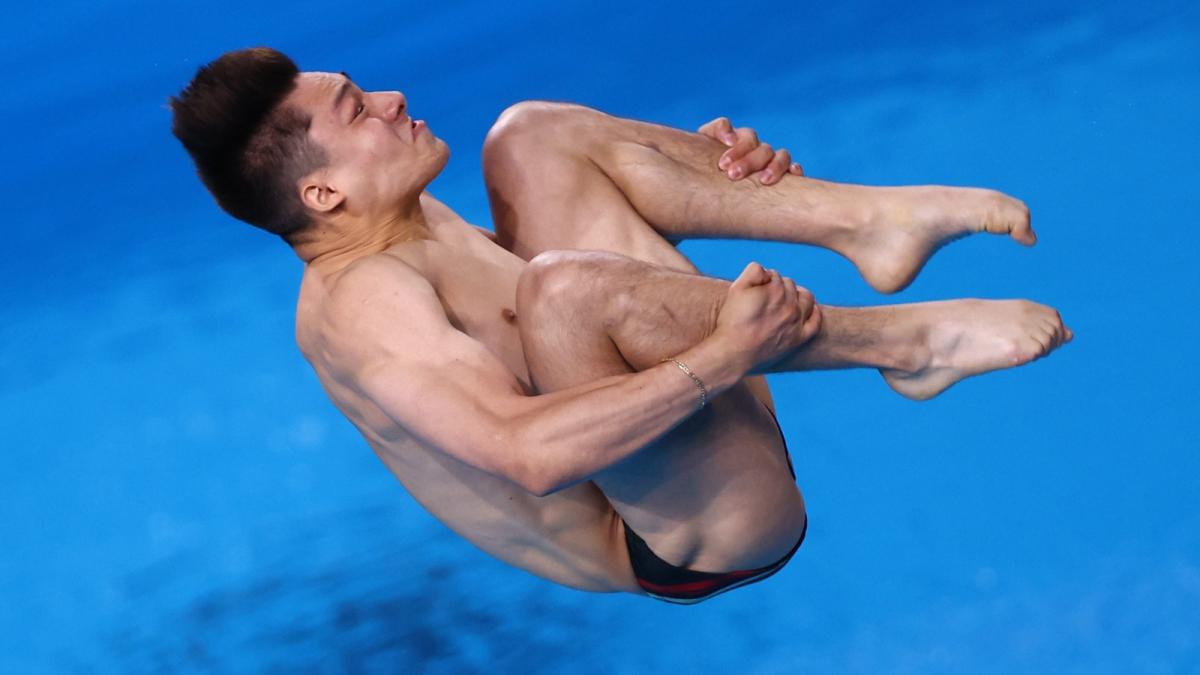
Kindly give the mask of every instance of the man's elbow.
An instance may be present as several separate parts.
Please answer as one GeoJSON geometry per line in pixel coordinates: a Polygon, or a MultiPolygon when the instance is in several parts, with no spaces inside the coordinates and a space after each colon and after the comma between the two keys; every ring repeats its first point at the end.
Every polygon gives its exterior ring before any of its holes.
{"type": "Polygon", "coordinates": [[[565,487],[561,482],[549,479],[536,478],[527,484],[526,490],[534,496],[540,498],[549,496],[557,492],[565,487]]]}
{"type": "Polygon", "coordinates": [[[549,452],[540,452],[546,448],[546,443],[530,440],[519,435],[513,435],[504,455],[507,460],[502,470],[503,475],[532,496],[543,497],[553,494],[571,484],[566,474],[553,459],[556,454],[549,452]]]}
{"type": "Polygon", "coordinates": [[[522,462],[519,468],[515,467],[509,470],[509,478],[524,490],[537,497],[546,497],[566,487],[569,483],[549,466],[544,463],[535,464],[526,462],[522,462]]]}

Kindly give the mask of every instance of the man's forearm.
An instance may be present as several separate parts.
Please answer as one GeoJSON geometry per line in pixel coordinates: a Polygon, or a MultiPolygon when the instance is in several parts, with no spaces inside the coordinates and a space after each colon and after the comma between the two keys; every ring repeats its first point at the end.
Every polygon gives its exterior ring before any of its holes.
{"type": "MultiPolygon", "coordinates": [[[[515,453],[520,457],[514,470],[523,486],[537,494],[548,494],[582,481],[638,452],[697,411],[701,400],[701,391],[694,380],[671,360],[641,372],[609,377],[534,398],[535,406],[513,421],[515,453]]],[[[717,395],[739,382],[752,365],[714,336],[676,356],[703,382],[708,399],[717,395]]]]}

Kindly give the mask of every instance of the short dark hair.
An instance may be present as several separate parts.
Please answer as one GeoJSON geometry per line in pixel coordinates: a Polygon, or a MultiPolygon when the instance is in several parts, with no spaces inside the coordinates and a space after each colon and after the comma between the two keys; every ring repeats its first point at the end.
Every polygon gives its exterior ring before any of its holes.
{"type": "Polygon", "coordinates": [[[299,196],[296,185],[299,179],[326,164],[327,158],[322,148],[308,136],[312,116],[282,102],[296,87],[299,68],[289,57],[271,48],[259,47],[228,52],[201,68],[189,84],[169,102],[173,113],[173,132],[194,160],[200,178],[222,209],[234,217],[286,238],[310,225],[311,220],[299,196]]]}

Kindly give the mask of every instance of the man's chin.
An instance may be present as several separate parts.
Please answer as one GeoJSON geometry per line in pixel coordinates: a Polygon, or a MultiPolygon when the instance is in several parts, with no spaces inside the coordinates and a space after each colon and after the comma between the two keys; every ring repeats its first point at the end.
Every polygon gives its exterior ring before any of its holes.
{"type": "Polygon", "coordinates": [[[450,150],[448,145],[438,137],[434,139],[438,149],[437,158],[433,166],[432,174],[429,180],[431,181],[438,176],[446,166],[450,157],[450,150]]]}
{"type": "Polygon", "coordinates": [[[428,161],[425,168],[417,182],[418,186],[418,194],[427,189],[429,185],[441,174],[448,162],[449,156],[449,151],[443,142],[441,146],[446,149],[440,152],[428,161]]]}

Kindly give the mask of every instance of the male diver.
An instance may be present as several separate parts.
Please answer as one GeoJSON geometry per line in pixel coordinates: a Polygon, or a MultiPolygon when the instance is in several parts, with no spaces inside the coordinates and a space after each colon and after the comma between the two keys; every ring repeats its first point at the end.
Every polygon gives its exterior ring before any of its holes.
{"type": "Polygon", "coordinates": [[[482,156],[496,234],[470,225],[424,190],[446,164],[449,150],[425,122],[411,119],[405,96],[395,91],[364,92],[344,74],[303,72],[277,50],[258,48],[227,53],[204,67],[172,102],[175,134],[191,154],[203,182],[228,214],[281,236],[305,264],[295,318],[297,343],[330,397],[414,498],[450,528],[497,558],[559,584],[592,591],[625,591],[688,604],[767,577],[787,563],[806,533],[807,517],[762,373],[835,368],[876,367],[888,386],[910,399],[929,399],[965,377],[1028,363],[1072,338],[1054,309],[1030,302],[966,300],[860,308],[824,306],[787,277],[751,262],[734,282],[702,276],[672,242],[690,238],[749,238],[819,245],[849,258],[872,287],[887,294],[907,286],[939,245],[975,232],[1002,233],[1027,246],[1036,242],[1024,204],[994,191],[937,187],[867,187],[808,179],[788,157],[720,118],[695,133],[610,116],[579,105],[527,102],[507,108],[488,134],[482,156]]]}

